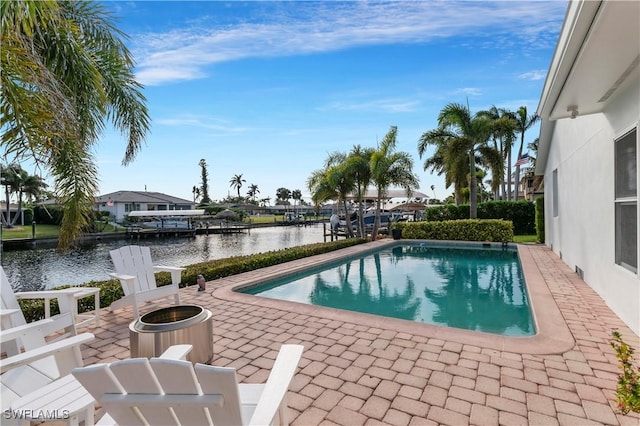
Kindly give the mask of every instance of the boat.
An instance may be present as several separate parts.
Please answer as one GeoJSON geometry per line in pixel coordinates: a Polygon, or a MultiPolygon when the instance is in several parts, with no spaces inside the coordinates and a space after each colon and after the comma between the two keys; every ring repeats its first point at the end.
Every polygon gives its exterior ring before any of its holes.
{"type": "MultiPolygon", "coordinates": [[[[393,212],[389,210],[381,209],[380,212],[380,227],[387,227],[390,221],[396,221],[400,219],[402,215],[396,212],[393,212]]],[[[373,228],[375,221],[375,215],[376,213],[375,208],[371,208],[366,210],[364,216],[363,215],[365,228],[373,228]]],[[[356,216],[356,220],[352,220],[352,226],[357,228],[358,224],[358,220],[356,216]]]]}

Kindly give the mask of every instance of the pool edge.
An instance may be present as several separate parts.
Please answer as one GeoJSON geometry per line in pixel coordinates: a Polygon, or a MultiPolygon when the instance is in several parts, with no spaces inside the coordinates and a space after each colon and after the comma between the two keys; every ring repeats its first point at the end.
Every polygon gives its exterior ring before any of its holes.
{"type": "Polygon", "coordinates": [[[519,337],[511,337],[410,321],[368,314],[310,305],[294,302],[265,298],[233,291],[264,281],[299,271],[309,267],[331,262],[341,258],[364,253],[388,246],[398,245],[404,242],[430,242],[426,240],[386,240],[386,239],[359,245],[242,274],[220,280],[220,285],[211,293],[214,297],[228,301],[280,309],[284,311],[313,316],[330,317],[334,319],[357,324],[366,323],[374,327],[388,329],[393,331],[477,346],[484,348],[517,353],[536,354],[553,354],[566,352],[575,346],[575,341],[527,245],[515,244],[521,263],[530,300],[531,309],[537,332],[535,336],[519,337]]]}

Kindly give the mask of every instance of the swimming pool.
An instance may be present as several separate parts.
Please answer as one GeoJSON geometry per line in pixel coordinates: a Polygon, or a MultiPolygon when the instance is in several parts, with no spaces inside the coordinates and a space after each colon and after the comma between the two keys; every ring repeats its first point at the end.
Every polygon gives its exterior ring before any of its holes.
{"type": "Polygon", "coordinates": [[[366,313],[426,323],[509,336],[531,336],[536,333],[521,265],[515,247],[444,244],[404,243],[298,272],[290,275],[238,290],[244,293],[275,299],[366,313]]]}

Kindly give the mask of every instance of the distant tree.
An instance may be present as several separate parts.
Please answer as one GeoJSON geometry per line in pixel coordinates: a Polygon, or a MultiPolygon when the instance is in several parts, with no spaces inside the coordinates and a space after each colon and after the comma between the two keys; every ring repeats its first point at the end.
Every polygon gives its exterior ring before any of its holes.
{"type": "Polygon", "coordinates": [[[200,194],[202,198],[201,199],[201,204],[208,204],[212,202],[209,196],[208,173],[206,160],[202,158],[199,162],[199,166],[201,167],[201,185],[200,190],[201,190],[200,194]]]}
{"type": "Polygon", "coordinates": [[[302,194],[301,190],[297,189],[296,189],[292,191],[291,196],[293,198],[294,202],[294,209],[299,202],[302,198],[302,194]]]}
{"type": "Polygon", "coordinates": [[[387,196],[388,189],[391,185],[403,187],[407,191],[407,196],[411,196],[412,191],[418,188],[419,181],[413,170],[413,159],[409,153],[396,151],[397,126],[391,126],[389,131],[378,145],[375,151],[372,153],[370,161],[371,177],[371,182],[377,190],[376,211],[374,226],[372,232],[372,240],[375,241],[380,225],[380,214],[381,200],[387,196]]]}
{"type": "Polygon", "coordinates": [[[260,206],[265,207],[269,205],[270,205],[271,198],[270,197],[266,197],[259,200],[259,202],[260,206]]]}
{"type": "Polygon", "coordinates": [[[276,190],[276,204],[280,204],[289,205],[289,200],[291,197],[291,192],[288,188],[281,187],[276,190]]]}
{"type": "MultiPolygon", "coordinates": [[[[517,131],[521,137],[517,159],[521,157],[523,152],[525,135],[526,130],[530,129],[533,125],[539,121],[540,117],[535,114],[529,116],[528,114],[526,106],[521,106],[516,113],[517,131]]],[[[520,179],[520,175],[521,165],[516,163],[515,176],[514,183],[516,187],[514,197],[517,202],[518,199],[518,187],[520,179]]]]}
{"type": "Polygon", "coordinates": [[[197,203],[198,201],[201,197],[201,190],[197,186],[193,186],[192,191],[194,203],[197,203]]]}
{"type": "Polygon", "coordinates": [[[44,181],[40,176],[34,175],[29,175],[20,165],[13,164],[2,168],[2,182],[5,187],[6,207],[6,218],[3,216],[3,222],[5,226],[10,227],[14,226],[21,215],[23,208],[23,201],[29,202],[34,200],[38,201],[48,185],[44,181]],[[10,194],[16,194],[17,210],[12,219],[10,216],[10,194]],[[26,200],[22,199],[26,196],[26,200]]]}
{"type": "Polygon", "coordinates": [[[254,184],[250,184],[252,185],[249,185],[249,190],[247,191],[247,195],[251,200],[254,204],[256,201],[256,195],[260,192],[258,188],[258,185],[254,184]]]}
{"type": "Polygon", "coordinates": [[[238,198],[240,199],[240,190],[246,180],[244,179],[243,178],[243,174],[235,174],[230,180],[230,187],[236,189],[238,198]]]}

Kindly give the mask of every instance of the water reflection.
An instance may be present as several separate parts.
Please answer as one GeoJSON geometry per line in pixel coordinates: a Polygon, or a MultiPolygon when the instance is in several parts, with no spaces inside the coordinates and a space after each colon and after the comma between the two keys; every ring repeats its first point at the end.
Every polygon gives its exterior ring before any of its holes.
{"type": "Polygon", "coordinates": [[[525,283],[522,271],[516,260],[516,253],[511,251],[456,250],[450,249],[431,250],[419,247],[413,247],[403,252],[394,252],[394,257],[419,256],[430,260],[437,275],[441,277],[440,285],[430,285],[424,289],[424,296],[436,306],[432,316],[433,323],[454,327],[506,335],[533,334],[533,326],[528,299],[523,288],[519,283],[525,283]]]}
{"type": "Polygon", "coordinates": [[[376,277],[376,284],[372,287],[370,277],[366,272],[367,268],[365,259],[355,260],[337,268],[336,271],[339,278],[337,284],[330,284],[321,273],[317,274],[310,298],[311,304],[323,306],[369,313],[373,314],[410,320],[414,319],[420,306],[420,301],[416,296],[415,285],[410,277],[406,277],[404,288],[397,290],[398,286],[385,286],[383,282],[379,254],[374,254],[374,262],[376,277]],[[359,265],[359,274],[354,278],[349,278],[351,266],[356,261],[359,265]]]}
{"type": "Polygon", "coordinates": [[[105,280],[109,278],[107,274],[113,271],[113,266],[110,260],[109,251],[128,244],[136,244],[150,246],[154,263],[182,266],[215,259],[270,251],[323,241],[323,229],[321,225],[304,227],[273,227],[252,229],[249,233],[226,235],[199,235],[194,238],[177,238],[109,241],[77,248],[65,253],[57,253],[55,248],[40,248],[32,250],[8,251],[2,253],[1,263],[13,287],[17,290],[39,290],[68,284],[73,285],[81,284],[94,280],[105,280]]]}

